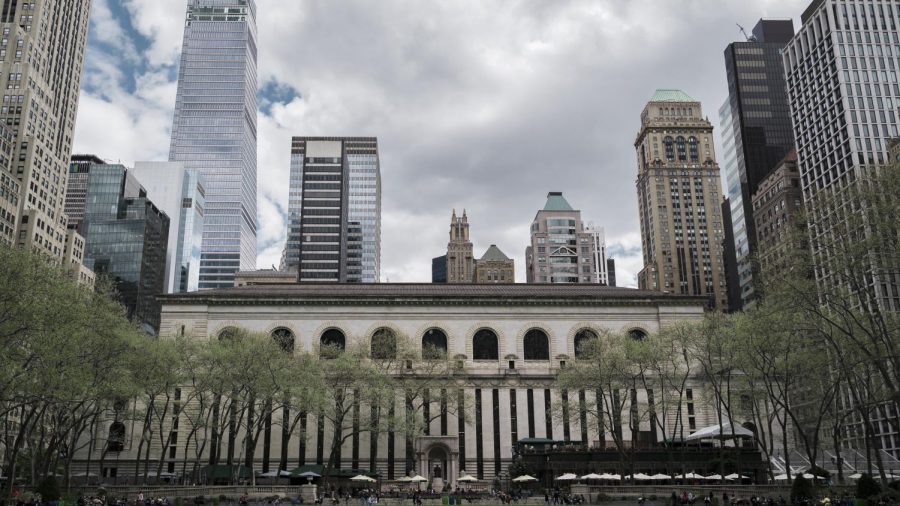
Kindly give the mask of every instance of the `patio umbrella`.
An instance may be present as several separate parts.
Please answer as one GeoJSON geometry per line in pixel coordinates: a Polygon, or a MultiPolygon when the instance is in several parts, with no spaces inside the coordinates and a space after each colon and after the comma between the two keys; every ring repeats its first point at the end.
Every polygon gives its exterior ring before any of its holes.
{"type": "Polygon", "coordinates": [[[786,474],[779,474],[774,477],[774,480],[779,481],[783,481],[788,480],[788,475],[786,474]]]}
{"type": "Polygon", "coordinates": [[[735,481],[736,480],[742,479],[743,477],[735,473],[725,476],[725,480],[735,481]]]}
{"type": "Polygon", "coordinates": [[[533,477],[529,475],[523,475],[513,479],[512,481],[517,483],[526,482],[538,481],[537,478],[533,477]]]}
{"type": "Polygon", "coordinates": [[[373,482],[377,481],[375,479],[368,476],[362,475],[358,475],[351,478],[350,479],[351,481],[368,482],[373,482]]]}
{"type": "Polygon", "coordinates": [[[618,474],[612,474],[608,475],[609,479],[613,481],[620,481],[622,480],[622,476],[618,474]]]}
{"type": "Polygon", "coordinates": [[[555,478],[555,479],[559,481],[567,481],[578,480],[578,476],[572,473],[567,473],[555,478]]]}
{"type": "Polygon", "coordinates": [[[704,479],[712,481],[720,481],[723,479],[721,475],[717,474],[712,474],[714,475],[710,475],[703,478],[704,479]]]}
{"type": "Polygon", "coordinates": [[[601,474],[599,479],[605,481],[613,481],[621,479],[618,476],[606,473],[602,473],[604,474],[601,474]]]}
{"type": "Polygon", "coordinates": [[[652,477],[648,475],[641,473],[637,473],[633,475],[633,480],[644,481],[652,480],[652,477]]]}
{"type": "Polygon", "coordinates": [[[420,475],[416,475],[409,479],[410,482],[416,482],[416,483],[420,482],[424,482],[429,481],[425,478],[420,475]]]}
{"type": "Polygon", "coordinates": [[[679,475],[675,476],[675,479],[705,479],[705,477],[701,475],[693,473],[694,472],[690,472],[688,473],[683,475],[679,475]]]}
{"type": "Polygon", "coordinates": [[[257,474],[258,479],[259,478],[273,478],[278,477],[278,472],[276,471],[271,471],[257,474]]]}
{"type": "Polygon", "coordinates": [[[660,481],[666,480],[670,480],[672,477],[668,475],[662,474],[655,474],[650,477],[651,480],[660,481]]]}
{"type": "Polygon", "coordinates": [[[848,479],[855,480],[859,480],[862,476],[862,474],[860,473],[856,473],[847,477],[848,479]]]}
{"type": "Polygon", "coordinates": [[[586,480],[603,480],[602,476],[594,473],[591,473],[580,477],[582,478],[579,479],[586,480]]]}
{"type": "Polygon", "coordinates": [[[458,482],[474,482],[478,481],[478,479],[470,475],[464,475],[457,479],[458,482]]]}

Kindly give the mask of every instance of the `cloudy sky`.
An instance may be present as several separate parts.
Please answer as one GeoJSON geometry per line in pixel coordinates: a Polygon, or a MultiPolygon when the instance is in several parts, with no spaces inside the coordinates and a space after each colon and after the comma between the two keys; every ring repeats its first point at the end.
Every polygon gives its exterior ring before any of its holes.
{"type": "MultiPolygon", "coordinates": [[[[809,0],[258,0],[259,92],[258,152],[259,268],[278,264],[285,235],[290,139],[292,135],[378,136],[383,182],[382,280],[387,281],[430,281],[431,258],[445,253],[451,209],[468,210],[476,257],[493,243],[516,260],[517,277],[524,282],[524,255],[530,223],[549,191],[561,191],[586,220],[605,227],[610,251],[616,259],[619,285],[633,285],[641,264],[638,216],[634,183],[636,167],[632,146],[642,108],[656,88],[679,88],[703,103],[705,113],[718,128],[717,110],[727,96],[722,50],[740,36],[736,22],[750,30],[760,17],[795,18],[795,28],[809,0]]],[[[135,161],[167,159],[186,0],[94,0],[87,58],[75,139],[75,150],[129,165],[135,161]]]]}

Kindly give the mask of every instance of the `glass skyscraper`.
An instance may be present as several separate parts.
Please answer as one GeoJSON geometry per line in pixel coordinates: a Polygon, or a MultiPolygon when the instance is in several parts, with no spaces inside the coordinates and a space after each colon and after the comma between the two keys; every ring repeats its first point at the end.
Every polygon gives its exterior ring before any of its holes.
{"type": "Polygon", "coordinates": [[[159,331],[160,305],[155,296],[164,293],[169,217],[150,201],[145,190],[126,167],[119,165],[104,165],[94,164],[88,166],[87,182],[84,202],[82,226],[85,238],[84,264],[100,276],[107,276],[113,283],[130,318],[141,325],[146,332],[154,335],[159,331]]]}
{"type": "Polygon", "coordinates": [[[376,138],[352,137],[296,137],[292,139],[288,234],[283,259],[283,268],[297,272],[300,282],[325,282],[376,283],[380,277],[380,238],[381,206],[380,165],[376,138]]]}
{"type": "Polygon", "coordinates": [[[233,286],[234,272],[254,269],[256,261],[256,170],[257,81],[256,8],[254,0],[189,0],[187,11],[169,160],[182,162],[187,170],[198,170],[204,178],[206,194],[199,278],[199,289],[208,289],[233,286]]]}
{"type": "Polygon", "coordinates": [[[774,169],[793,147],[794,141],[782,60],[782,51],[794,34],[792,20],[762,20],[758,22],[748,41],[730,43],[724,53],[729,92],[729,98],[719,111],[724,148],[724,168],[731,214],[740,296],[738,300],[728,300],[732,309],[740,309],[754,298],[752,255],[757,254],[755,228],[752,217],[751,197],[757,190],[761,181],[774,169]]]}

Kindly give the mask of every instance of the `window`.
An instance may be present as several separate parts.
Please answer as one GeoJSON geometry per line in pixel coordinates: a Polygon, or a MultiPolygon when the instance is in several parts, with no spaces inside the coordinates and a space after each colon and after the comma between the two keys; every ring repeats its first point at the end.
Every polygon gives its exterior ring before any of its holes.
{"type": "Polygon", "coordinates": [[[670,135],[664,138],[665,153],[667,161],[674,161],[675,157],[674,154],[673,139],[670,135]]]}
{"type": "Polygon", "coordinates": [[[590,329],[582,329],[575,334],[574,342],[575,358],[584,358],[587,347],[590,343],[590,341],[598,339],[597,333],[590,329]]]}
{"type": "Polygon", "coordinates": [[[498,341],[496,333],[489,329],[482,329],[477,331],[473,337],[473,360],[499,360],[498,341]]]}
{"type": "Polygon", "coordinates": [[[422,338],[422,356],[426,359],[437,359],[447,356],[448,342],[446,334],[442,330],[434,328],[425,332],[422,338]]]}
{"type": "Polygon", "coordinates": [[[676,140],[676,146],[678,154],[678,161],[684,162],[687,161],[686,146],[684,137],[679,136],[676,140]]]}
{"type": "Polygon", "coordinates": [[[640,341],[644,340],[647,336],[647,332],[642,329],[636,328],[637,329],[632,329],[628,331],[629,337],[636,341],[640,341]]]}
{"type": "Polygon", "coordinates": [[[234,341],[239,337],[241,332],[235,327],[227,327],[219,332],[218,337],[219,341],[234,341]]]}
{"type": "Polygon", "coordinates": [[[274,341],[278,344],[281,349],[287,353],[292,353],[294,350],[295,337],[292,331],[286,328],[281,327],[272,331],[271,336],[274,341]]]}
{"type": "Polygon", "coordinates": [[[373,333],[371,341],[371,358],[378,360],[386,360],[396,358],[397,352],[397,341],[396,334],[390,328],[380,328],[373,333]]]}
{"type": "Polygon", "coordinates": [[[693,136],[688,139],[688,143],[690,156],[690,160],[693,162],[699,162],[698,140],[693,136]]]}
{"type": "Polygon", "coordinates": [[[338,329],[333,328],[325,331],[320,338],[320,357],[325,358],[332,358],[345,350],[345,336],[343,332],[338,329]]]}
{"type": "Polygon", "coordinates": [[[545,361],[549,360],[549,340],[546,333],[539,329],[531,329],[524,335],[524,360],[540,360],[545,361]]]}
{"type": "Polygon", "coordinates": [[[124,450],[124,444],[126,433],[126,428],[125,424],[119,421],[115,421],[109,427],[107,443],[107,452],[120,452],[124,450]]]}

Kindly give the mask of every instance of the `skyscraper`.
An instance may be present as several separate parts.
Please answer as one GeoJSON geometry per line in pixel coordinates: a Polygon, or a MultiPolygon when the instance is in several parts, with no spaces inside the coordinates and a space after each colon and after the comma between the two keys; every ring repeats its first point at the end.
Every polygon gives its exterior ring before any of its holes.
{"type": "MultiPolygon", "coordinates": [[[[81,81],[91,0],[49,1],[31,1],[4,0],[0,14],[0,28],[3,32],[0,47],[0,85],[4,90],[1,114],[11,136],[12,157],[9,166],[0,167],[0,182],[6,203],[16,200],[14,242],[21,247],[45,253],[61,261],[65,253],[68,234],[78,233],[68,229],[64,206],[66,183],[81,81]]],[[[6,210],[4,219],[9,223],[11,206],[1,205],[6,210]]]]}
{"type": "Polygon", "coordinates": [[[772,20],[762,19],[756,25],[748,41],[730,43],[725,51],[725,63],[730,97],[720,110],[720,121],[725,149],[724,156],[724,168],[730,204],[740,296],[737,300],[730,300],[730,306],[738,309],[750,302],[754,296],[752,256],[757,253],[755,228],[753,223],[751,197],[757,190],[761,181],[767,176],[793,147],[794,142],[781,53],[794,34],[792,20],[772,20]]]}
{"type": "Polygon", "coordinates": [[[91,164],[85,166],[87,178],[85,197],[83,201],[84,264],[98,275],[105,275],[113,282],[129,317],[141,325],[146,332],[154,335],[159,331],[160,306],[156,297],[164,292],[165,273],[169,218],[148,199],[146,191],[128,169],[121,165],[91,164]]]}
{"type": "Polygon", "coordinates": [[[531,245],[526,248],[526,275],[528,283],[594,283],[595,260],[594,249],[595,238],[591,231],[586,230],[581,218],[581,212],[572,208],[560,192],[549,192],[544,208],[537,212],[531,227],[531,245]]]}
{"type": "Polygon", "coordinates": [[[199,170],[206,183],[206,206],[198,288],[205,289],[233,286],[234,272],[254,269],[256,264],[257,112],[257,51],[256,6],[254,0],[188,0],[169,160],[183,163],[187,170],[199,170]]]}
{"type": "Polygon", "coordinates": [[[644,266],[638,276],[640,288],[679,294],[709,296],[710,306],[722,310],[728,307],[723,259],[723,224],[720,207],[722,203],[720,173],[715,157],[711,124],[703,115],[700,103],[680,90],[657,90],[641,114],[641,127],[634,144],[638,163],[637,185],[644,266]]]}
{"type": "Polygon", "coordinates": [[[473,244],[470,239],[470,230],[466,212],[464,209],[462,216],[458,217],[453,209],[451,220],[447,255],[447,271],[446,278],[448,283],[473,283],[475,262],[473,250],[473,244]]]}
{"type": "Polygon", "coordinates": [[[294,137],[292,141],[290,177],[288,231],[284,255],[284,268],[298,272],[298,281],[323,282],[376,283],[380,278],[381,196],[380,164],[376,137],[294,137]]]}
{"type": "Polygon", "coordinates": [[[586,228],[586,232],[590,233],[592,237],[592,250],[593,262],[592,282],[605,285],[610,286],[610,282],[607,258],[607,252],[604,228],[597,226],[590,222],[586,228]]]}
{"type": "Polygon", "coordinates": [[[167,251],[165,293],[176,293],[197,291],[199,287],[199,276],[205,206],[205,187],[202,175],[198,170],[185,170],[181,162],[136,162],[133,173],[147,191],[147,197],[169,216],[170,222],[167,251]]]}

